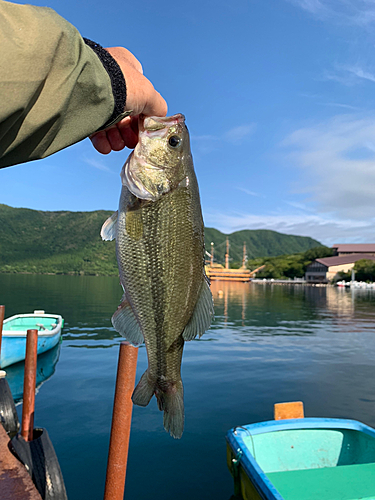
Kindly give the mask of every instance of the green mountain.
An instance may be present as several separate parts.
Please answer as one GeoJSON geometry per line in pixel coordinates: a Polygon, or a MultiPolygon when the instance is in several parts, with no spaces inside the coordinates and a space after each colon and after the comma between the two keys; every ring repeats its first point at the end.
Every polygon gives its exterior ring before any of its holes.
{"type": "Polygon", "coordinates": [[[243,251],[243,244],[246,243],[246,252],[248,259],[252,259],[260,257],[271,257],[290,254],[296,254],[323,245],[319,242],[309,237],[290,235],[284,234],[269,230],[242,230],[226,235],[213,228],[205,228],[205,240],[206,250],[210,252],[211,242],[214,242],[214,253],[215,259],[220,263],[224,262],[224,258],[226,250],[226,239],[228,236],[229,242],[229,253],[232,262],[242,263],[243,251]]]}
{"type": "MultiPolygon", "coordinates": [[[[101,210],[90,212],[70,212],[64,211],[48,212],[19,208],[14,208],[0,204],[0,272],[16,273],[20,272],[35,273],[105,275],[118,275],[115,253],[115,242],[103,242],[100,237],[100,230],[103,223],[113,212],[101,210]]],[[[302,252],[322,244],[311,238],[287,235],[267,230],[245,230],[230,234],[230,253],[233,261],[240,261],[242,257],[242,244],[246,241],[248,258],[272,256],[302,252]]],[[[209,251],[212,240],[215,245],[215,255],[220,263],[224,258],[226,235],[213,228],[206,228],[206,247],[209,251]]]]}

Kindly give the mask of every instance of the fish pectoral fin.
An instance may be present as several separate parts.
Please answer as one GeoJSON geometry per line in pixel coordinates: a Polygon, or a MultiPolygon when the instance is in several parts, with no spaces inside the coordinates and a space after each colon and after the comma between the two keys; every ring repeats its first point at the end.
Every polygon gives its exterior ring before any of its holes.
{"type": "Polygon", "coordinates": [[[112,241],[116,236],[116,229],[117,225],[118,211],[117,211],[112,214],[112,216],[107,219],[102,226],[100,235],[104,241],[112,241]]]}
{"type": "Polygon", "coordinates": [[[112,323],[115,330],[128,340],[132,344],[137,347],[144,342],[144,337],[137,319],[132,309],[130,304],[126,298],[124,293],[122,301],[118,308],[112,317],[112,323]]]}
{"type": "Polygon", "coordinates": [[[208,284],[205,279],[202,284],[200,292],[193,314],[183,332],[182,336],[185,341],[189,341],[194,339],[198,334],[200,338],[210,326],[214,312],[212,295],[208,284]]]}

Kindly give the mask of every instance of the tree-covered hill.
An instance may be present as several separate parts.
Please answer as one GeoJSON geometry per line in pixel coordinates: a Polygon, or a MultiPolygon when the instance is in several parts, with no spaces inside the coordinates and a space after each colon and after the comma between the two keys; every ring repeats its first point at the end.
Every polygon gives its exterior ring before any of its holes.
{"type": "Polygon", "coordinates": [[[229,251],[232,262],[242,263],[243,249],[243,244],[246,243],[246,251],[248,259],[252,259],[260,257],[270,257],[304,252],[310,249],[321,245],[321,243],[309,237],[290,235],[280,233],[270,230],[242,230],[226,235],[213,228],[205,228],[205,241],[206,249],[210,252],[211,242],[214,242],[214,254],[219,262],[223,262],[226,249],[226,238],[228,237],[230,245],[229,251]]]}
{"type": "Polygon", "coordinates": [[[62,273],[83,274],[116,275],[115,242],[103,242],[100,237],[100,230],[103,223],[112,212],[106,211],[82,212],[46,212],[20,208],[14,208],[0,204],[0,272],[62,273]]]}
{"type": "MultiPolygon", "coordinates": [[[[40,273],[110,275],[118,275],[115,253],[115,242],[103,242],[100,237],[100,230],[104,221],[111,215],[111,211],[75,212],[62,211],[56,212],[48,212],[19,208],[14,208],[0,204],[0,272],[15,273],[19,272],[40,273]]],[[[229,234],[231,248],[230,252],[233,261],[241,261],[243,241],[247,243],[247,253],[250,258],[274,256],[302,252],[321,244],[309,237],[292,236],[266,230],[245,230],[229,234]]],[[[224,259],[226,235],[215,229],[205,228],[206,247],[209,251],[212,240],[215,244],[215,254],[220,262],[224,259]]]]}

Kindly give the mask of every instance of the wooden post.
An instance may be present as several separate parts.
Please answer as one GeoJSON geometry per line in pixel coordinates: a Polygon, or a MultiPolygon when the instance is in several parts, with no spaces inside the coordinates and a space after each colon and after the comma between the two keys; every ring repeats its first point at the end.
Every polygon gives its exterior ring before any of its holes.
{"type": "Polygon", "coordinates": [[[133,347],[130,343],[123,341],[120,346],[117,375],[112,420],[112,424],[108,458],[106,482],[105,487],[104,500],[123,500],[124,495],[128,452],[131,424],[132,409],[133,405],[131,398],[134,388],[138,352],[138,348],[133,347]]]}
{"type": "Polygon", "coordinates": [[[2,336],[3,324],[5,313],[5,307],[4,305],[0,305],[0,368],[1,366],[1,352],[2,336]]]}
{"type": "Polygon", "coordinates": [[[303,402],[299,401],[295,402],[278,403],[274,404],[274,419],[276,420],[293,419],[304,418],[304,407],[303,402]]]}
{"type": "Polygon", "coordinates": [[[33,437],[34,422],[35,400],[36,375],[37,361],[37,354],[38,334],[38,330],[27,330],[26,348],[26,352],[24,374],[23,404],[22,415],[22,427],[21,434],[25,441],[32,441],[33,437]]]}

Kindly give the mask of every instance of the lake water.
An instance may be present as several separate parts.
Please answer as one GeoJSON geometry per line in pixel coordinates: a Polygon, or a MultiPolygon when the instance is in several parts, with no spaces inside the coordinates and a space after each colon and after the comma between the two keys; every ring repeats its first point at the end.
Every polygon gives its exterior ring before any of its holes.
{"type": "MultiPolygon", "coordinates": [[[[211,328],[202,338],[185,344],[182,371],[185,393],[185,431],[181,440],[174,440],[163,430],[162,419],[154,398],[147,408],[134,407],[125,498],[141,500],[208,499],[229,500],[233,491],[232,480],[226,465],[225,434],[232,426],[273,419],[273,403],[300,400],[304,402],[306,416],[353,418],[375,427],[375,291],[357,290],[351,291],[332,288],[213,282],[212,289],[215,301],[215,319],[211,328]]],[[[35,425],[47,428],[58,456],[70,500],[98,500],[103,498],[114,389],[120,338],[111,325],[110,319],[122,296],[118,279],[102,277],[42,276],[34,275],[0,275],[0,303],[6,305],[6,316],[41,309],[61,315],[66,319],[60,353],[53,352],[50,359],[59,357],[54,374],[40,386],[36,399],[35,425]]],[[[137,381],[147,366],[145,347],[139,347],[137,381]]]]}

